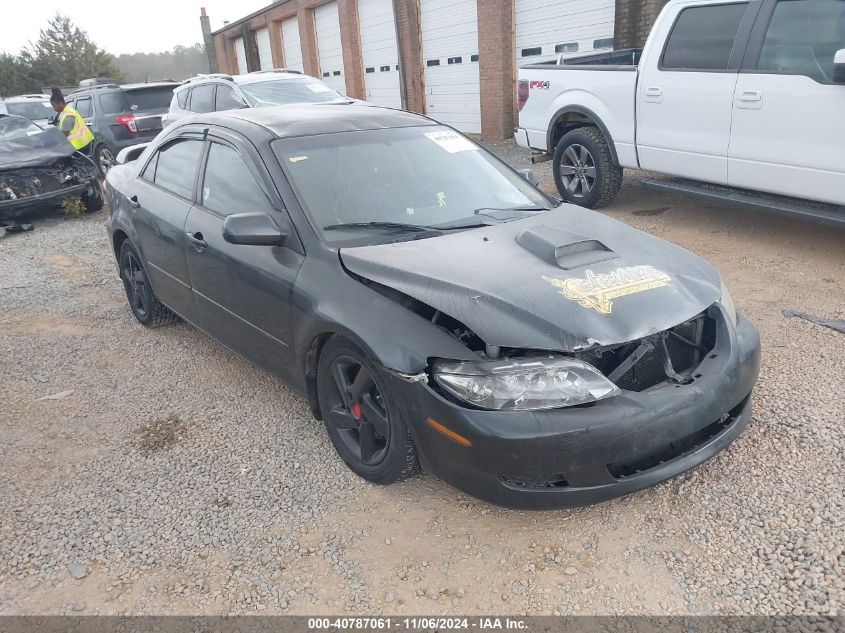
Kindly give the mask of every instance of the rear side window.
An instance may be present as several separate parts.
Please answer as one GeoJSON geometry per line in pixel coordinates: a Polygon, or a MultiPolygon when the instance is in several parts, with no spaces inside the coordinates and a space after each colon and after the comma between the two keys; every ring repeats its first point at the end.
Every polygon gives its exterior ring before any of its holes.
{"type": "Polygon", "coordinates": [[[182,139],[170,144],[157,152],[157,164],[153,178],[153,182],[160,187],[184,198],[192,199],[195,175],[203,147],[203,141],[196,139],[182,139]]]}
{"type": "Polygon", "coordinates": [[[253,212],[268,211],[272,208],[249,168],[237,151],[228,146],[213,142],[210,147],[202,189],[201,203],[206,208],[223,215],[253,212]]]}
{"type": "Polygon", "coordinates": [[[740,24],[747,8],[747,3],[740,3],[689,8],[681,12],[673,28],[663,53],[661,69],[698,70],[702,71],[727,69],[740,24]]]}
{"type": "Polygon", "coordinates": [[[173,95],[173,86],[157,86],[124,90],[127,101],[130,106],[136,106],[137,110],[141,111],[154,110],[159,109],[163,110],[168,108],[173,95]]]}
{"type": "Polygon", "coordinates": [[[205,113],[213,111],[213,100],[214,84],[207,84],[195,87],[192,90],[190,106],[190,111],[198,113],[205,113]]]}
{"type": "Polygon", "coordinates": [[[129,111],[129,106],[122,91],[118,91],[110,93],[99,95],[99,103],[102,110],[105,114],[117,114],[129,111]]]}
{"type": "Polygon", "coordinates": [[[92,116],[92,105],[90,96],[83,98],[79,98],[76,102],[75,108],[81,117],[85,118],[92,116]]]}
{"type": "Polygon", "coordinates": [[[183,90],[176,93],[177,103],[179,108],[183,109],[187,109],[187,104],[188,100],[189,90],[183,90]]]}

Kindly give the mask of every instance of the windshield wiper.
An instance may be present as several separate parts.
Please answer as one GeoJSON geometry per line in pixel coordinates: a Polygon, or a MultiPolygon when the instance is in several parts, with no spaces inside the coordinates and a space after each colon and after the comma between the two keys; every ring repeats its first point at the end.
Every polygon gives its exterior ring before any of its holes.
{"type": "Polygon", "coordinates": [[[539,207],[530,206],[526,207],[505,207],[501,208],[485,207],[479,208],[474,211],[474,215],[487,215],[487,212],[518,212],[520,211],[533,212],[547,211],[551,209],[545,207],[539,207]]]}
{"type": "Polygon", "coordinates": [[[393,229],[417,232],[435,232],[439,233],[442,231],[436,227],[424,225],[419,225],[393,222],[379,221],[371,222],[357,222],[336,224],[323,227],[323,230],[337,230],[351,228],[376,228],[393,229]]]}

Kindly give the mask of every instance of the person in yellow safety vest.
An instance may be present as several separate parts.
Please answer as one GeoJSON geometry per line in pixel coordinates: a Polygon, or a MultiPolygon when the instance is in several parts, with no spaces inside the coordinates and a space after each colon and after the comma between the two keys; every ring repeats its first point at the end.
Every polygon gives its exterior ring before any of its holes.
{"type": "Polygon", "coordinates": [[[74,109],[66,105],[64,98],[60,89],[53,87],[50,102],[53,108],[58,114],[58,120],[57,125],[67,138],[75,150],[87,153],[90,151],[94,136],[79,113],[74,109]]]}

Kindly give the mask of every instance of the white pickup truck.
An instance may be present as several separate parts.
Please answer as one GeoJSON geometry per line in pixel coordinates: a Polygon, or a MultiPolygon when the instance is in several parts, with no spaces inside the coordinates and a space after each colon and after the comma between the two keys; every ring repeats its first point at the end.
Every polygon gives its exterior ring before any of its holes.
{"type": "Polygon", "coordinates": [[[527,65],[519,69],[518,97],[519,125],[514,134],[518,145],[536,150],[535,163],[553,156],[555,181],[563,199],[593,209],[610,203],[620,188],[623,168],[637,168],[698,181],[728,187],[845,205],[845,0],[670,0],[659,16],[642,51],[629,51],[630,64],[608,64],[622,55],[613,52],[603,59],[556,61],[527,65]]]}

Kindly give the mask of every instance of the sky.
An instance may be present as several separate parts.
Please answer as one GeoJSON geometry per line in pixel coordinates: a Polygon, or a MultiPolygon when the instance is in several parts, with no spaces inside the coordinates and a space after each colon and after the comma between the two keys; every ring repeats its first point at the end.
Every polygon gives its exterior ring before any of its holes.
{"type": "Polygon", "coordinates": [[[0,21],[0,52],[16,54],[31,41],[37,40],[40,30],[57,11],[66,15],[78,26],[85,31],[98,46],[115,55],[139,52],[160,52],[172,49],[176,45],[191,45],[202,40],[199,18],[201,6],[205,6],[211,21],[212,31],[221,28],[224,20],[233,21],[271,4],[272,0],[138,0],[128,2],[89,0],[71,2],[55,0],[3,0],[3,17],[0,21]]]}

